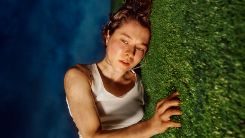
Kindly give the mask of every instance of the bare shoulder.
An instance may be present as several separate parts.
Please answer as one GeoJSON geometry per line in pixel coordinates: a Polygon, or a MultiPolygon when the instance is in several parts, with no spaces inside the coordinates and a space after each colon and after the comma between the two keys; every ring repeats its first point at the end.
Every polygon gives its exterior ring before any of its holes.
{"type": "Polygon", "coordinates": [[[73,78],[82,78],[80,77],[90,80],[90,72],[88,68],[87,69],[86,65],[78,64],[74,66],[73,66],[67,70],[66,74],[65,75],[65,79],[68,78],[72,77],[73,78]]]}
{"type": "Polygon", "coordinates": [[[89,75],[89,70],[86,65],[81,64],[77,64],[71,67],[67,70],[66,75],[69,74],[67,75],[74,74],[75,72],[76,75],[79,74],[83,73],[85,75],[89,75]]]}
{"type": "Polygon", "coordinates": [[[82,65],[76,65],[67,70],[67,71],[64,78],[64,85],[67,102],[74,122],[79,130],[79,134],[80,133],[85,137],[92,137],[99,128],[100,126],[99,118],[98,117],[94,100],[92,93],[89,75],[90,75],[90,71],[89,70],[86,66],[82,65]]]}
{"type": "Polygon", "coordinates": [[[90,87],[91,83],[90,71],[88,69],[85,65],[78,64],[74,66],[70,68],[69,68],[65,74],[64,81],[64,85],[66,92],[70,91],[68,90],[74,87],[78,87],[76,86],[79,85],[79,87],[90,87]]]}

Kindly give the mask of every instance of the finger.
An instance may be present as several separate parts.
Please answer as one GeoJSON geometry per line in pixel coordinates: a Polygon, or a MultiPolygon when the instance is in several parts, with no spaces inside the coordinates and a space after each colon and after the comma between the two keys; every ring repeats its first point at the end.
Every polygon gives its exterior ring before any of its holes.
{"type": "Polygon", "coordinates": [[[161,119],[164,121],[169,121],[171,116],[176,115],[180,115],[183,113],[178,109],[167,109],[169,110],[165,110],[167,111],[165,112],[161,115],[161,119]]]}
{"type": "Polygon", "coordinates": [[[161,106],[166,100],[170,100],[174,98],[175,98],[179,100],[179,99],[180,98],[176,97],[180,95],[178,91],[177,91],[173,93],[166,98],[165,98],[161,100],[157,103],[156,109],[160,108],[158,107],[161,106]]]}
{"type": "Polygon", "coordinates": [[[169,100],[177,97],[180,95],[178,91],[174,92],[166,98],[169,100]]]}
{"type": "Polygon", "coordinates": [[[182,112],[178,109],[169,109],[164,112],[165,115],[170,117],[174,115],[182,115],[182,112]]]}
{"type": "Polygon", "coordinates": [[[168,99],[164,99],[160,100],[157,104],[156,109],[160,109],[158,108],[168,99]]]}
{"type": "Polygon", "coordinates": [[[177,128],[181,127],[181,123],[174,122],[170,121],[167,121],[169,122],[165,122],[164,125],[163,123],[164,127],[171,128],[177,128]]]}
{"type": "Polygon", "coordinates": [[[165,101],[174,99],[181,100],[177,97],[180,95],[178,91],[176,91],[174,92],[166,98],[165,98],[161,100],[157,103],[156,110],[162,105],[165,101]]]}
{"type": "Polygon", "coordinates": [[[161,105],[158,107],[157,112],[161,114],[165,112],[165,111],[171,107],[178,107],[180,105],[180,101],[178,100],[169,100],[167,101],[166,101],[161,105]]]}

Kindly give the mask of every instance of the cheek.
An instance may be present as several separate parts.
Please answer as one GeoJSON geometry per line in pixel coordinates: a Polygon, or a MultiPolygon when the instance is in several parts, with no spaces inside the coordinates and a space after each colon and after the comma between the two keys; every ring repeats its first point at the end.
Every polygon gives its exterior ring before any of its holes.
{"type": "Polygon", "coordinates": [[[114,56],[118,55],[118,54],[122,53],[123,50],[121,45],[117,43],[108,43],[107,52],[109,55],[114,56]]]}
{"type": "Polygon", "coordinates": [[[135,56],[135,61],[140,62],[144,57],[144,52],[137,52],[135,56]]]}
{"type": "Polygon", "coordinates": [[[136,56],[141,59],[145,56],[145,53],[141,51],[140,51],[136,53],[136,56]]]}

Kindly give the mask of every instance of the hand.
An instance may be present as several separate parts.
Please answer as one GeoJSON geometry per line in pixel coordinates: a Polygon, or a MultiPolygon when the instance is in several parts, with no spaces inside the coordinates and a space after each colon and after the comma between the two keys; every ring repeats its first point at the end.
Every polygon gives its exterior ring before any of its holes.
{"type": "Polygon", "coordinates": [[[179,95],[178,91],[171,94],[171,95],[164,99],[160,100],[157,104],[155,109],[155,113],[153,117],[149,120],[151,129],[153,130],[153,135],[154,135],[165,132],[168,128],[175,127],[181,127],[181,124],[176,122],[171,121],[170,118],[171,116],[176,115],[181,115],[182,113],[179,108],[180,101],[178,97],[179,95]]]}

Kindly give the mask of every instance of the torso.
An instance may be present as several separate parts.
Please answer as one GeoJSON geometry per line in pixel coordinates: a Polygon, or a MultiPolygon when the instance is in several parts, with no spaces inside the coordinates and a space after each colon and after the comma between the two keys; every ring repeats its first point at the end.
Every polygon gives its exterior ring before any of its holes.
{"type": "Polygon", "coordinates": [[[136,123],[142,119],[144,114],[143,110],[144,100],[143,91],[143,87],[141,81],[133,71],[127,72],[123,78],[117,83],[107,78],[100,72],[98,67],[95,63],[91,65],[77,65],[77,67],[81,69],[85,73],[86,73],[91,83],[91,91],[94,97],[95,102],[100,120],[102,130],[109,130],[123,128],[131,125],[136,123]]]}

